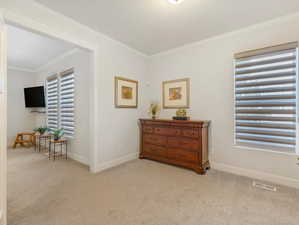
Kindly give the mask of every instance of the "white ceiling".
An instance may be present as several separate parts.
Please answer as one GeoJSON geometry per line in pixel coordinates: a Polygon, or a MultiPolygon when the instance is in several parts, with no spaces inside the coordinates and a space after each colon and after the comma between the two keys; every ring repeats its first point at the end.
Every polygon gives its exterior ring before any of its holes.
{"type": "Polygon", "coordinates": [[[20,69],[31,71],[35,71],[40,67],[46,64],[65,53],[75,48],[75,46],[60,40],[53,39],[46,36],[41,35],[27,31],[23,29],[12,26],[8,26],[8,63],[9,67],[16,67],[20,69]]]}
{"type": "Polygon", "coordinates": [[[299,11],[299,0],[186,0],[180,4],[176,5],[168,3],[168,0],[87,0],[35,0],[38,2],[75,20],[124,43],[142,52],[150,55],[214,36],[275,18],[299,11]]]}

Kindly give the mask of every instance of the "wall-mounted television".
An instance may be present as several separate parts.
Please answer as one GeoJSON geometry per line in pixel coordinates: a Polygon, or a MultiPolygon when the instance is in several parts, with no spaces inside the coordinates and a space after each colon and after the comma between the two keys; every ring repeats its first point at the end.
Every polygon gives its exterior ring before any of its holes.
{"type": "Polygon", "coordinates": [[[45,107],[45,101],[44,86],[38,86],[36,87],[24,88],[25,103],[25,107],[28,108],[34,108],[45,107]]]}

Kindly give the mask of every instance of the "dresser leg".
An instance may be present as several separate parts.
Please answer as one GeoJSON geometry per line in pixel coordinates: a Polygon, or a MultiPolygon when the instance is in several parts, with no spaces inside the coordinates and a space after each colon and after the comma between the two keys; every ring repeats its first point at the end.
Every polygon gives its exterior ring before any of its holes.
{"type": "Polygon", "coordinates": [[[200,167],[194,167],[193,170],[197,173],[201,175],[202,175],[206,174],[206,170],[200,167]]]}
{"type": "Polygon", "coordinates": [[[145,157],[141,155],[139,155],[139,159],[145,159],[145,157]]]}

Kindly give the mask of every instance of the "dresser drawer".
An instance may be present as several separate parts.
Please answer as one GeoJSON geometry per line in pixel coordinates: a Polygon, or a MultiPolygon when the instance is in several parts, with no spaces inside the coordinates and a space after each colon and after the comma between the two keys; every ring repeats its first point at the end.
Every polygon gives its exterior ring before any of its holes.
{"type": "Polygon", "coordinates": [[[149,126],[143,126],[143,132],[146,133],[153,133],[154,129],[153,127],[149,126]]]}
{"type": "Polygon", "coordinates": [[[186,137],[197,138],[201,135],[200,134],[199,129],[183,129],[182,132],[182,136],[186,137]]]}
{"type": "Polygon", "coordinates": [[[196,152],[189,151],[181,149],[170,148],[169,150],[168,148],[169,153],[169,157],[180,160],[192,162],[198,162],[198,153],[196,152]]]}
{"type": "Polygon", "coordinates": [[[198,140],[194,139],[186,138],[182,138],[170,137],[167,139],[167,143],[169,147],[181,148],[185,149],[194,150],[198,150],[200,145],[198,140]]]}
{"type": "Polygon", "coordinates": [[[167,149],[165,147],[148,144],[145,144],[143,148],[143,151],[146,153],[162,156],[165,156],[166,158],[167,154],[167,149]]]}
{"type": "Polygon", "coordinates": [[[176,136],[181,134],[181,133],[180,129],[175,128],[159,127],[154,127],[154,133],[158,135],[172,136],[176,136]]]}
{"type": "Polygon", "coordinates": [[[143,139],[145,143],[157,145],[161,145],[165,146],[167,142],[167,137],[155,135],[147,134],[145,134],[143,139]]]}

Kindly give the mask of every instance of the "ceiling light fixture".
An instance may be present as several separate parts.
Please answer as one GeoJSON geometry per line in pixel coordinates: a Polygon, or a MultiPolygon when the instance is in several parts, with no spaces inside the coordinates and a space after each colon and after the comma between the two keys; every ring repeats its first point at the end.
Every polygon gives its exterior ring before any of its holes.
{"type": "Polygon", "coordinates": [[[183,2],[185,0],[168,0],[169,2],[170,3],[175,4],[179,4],[183,2]]]}

